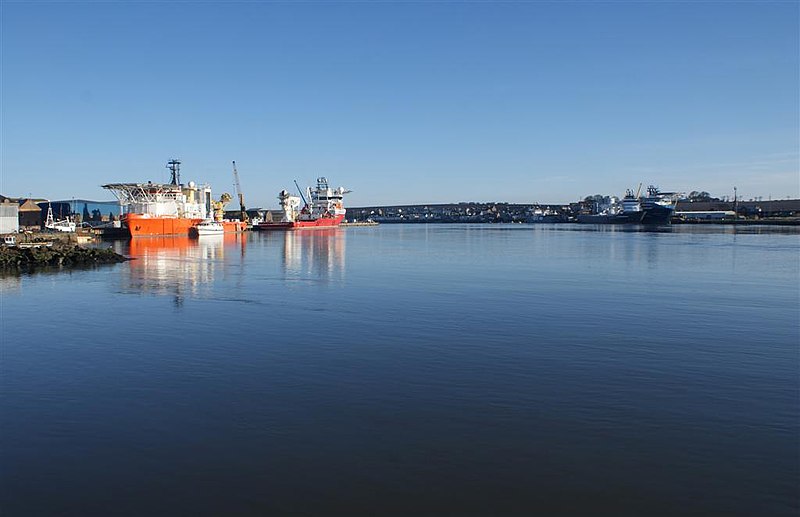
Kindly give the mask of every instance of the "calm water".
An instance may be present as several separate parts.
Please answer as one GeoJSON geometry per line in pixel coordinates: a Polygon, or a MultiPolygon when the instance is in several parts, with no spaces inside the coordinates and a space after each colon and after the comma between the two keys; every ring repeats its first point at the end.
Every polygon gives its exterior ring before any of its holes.
{"type": "Polygon", "coordinates": [[[137,260],[92,270],[5,277],[2,281],[0,514],[5,515],[247,515],[328,514],[503,515],[507,514],[726,515],[791,515],[797,513],[800,472],[800,234],[766,228],[678,227],[662,232],[626,231],[622,228],[558,225],[385,225],[380,227],[190,239],[144,239],[116,246],[137,260]]]}

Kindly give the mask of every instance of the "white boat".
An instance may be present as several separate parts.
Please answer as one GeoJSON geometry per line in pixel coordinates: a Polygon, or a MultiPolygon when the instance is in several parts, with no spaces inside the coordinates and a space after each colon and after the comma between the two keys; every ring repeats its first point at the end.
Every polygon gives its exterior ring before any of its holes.
{"type": "Polygon", "coordinates": [[[215,235],[220,235],[224,234],[225,230],[223,223],[211,219],[207,219],[195,225],[194,230],[198,236],[215,235]]]}
{"type": "Polygon", "coordinates": [[[537,222],[560,222],[565,219],[556,211],[549,208],[543,208],[540,206],[536,206],[531,212],[528,218],[528,222],[536,223],[537,222]]]}
{"type": "Polygon", "coordinates": [[[76,232],[76,223],[66,219],[67,220],[55,221],[52,226],[48,226],[49,229],[51,229],[62,232],[70,232],[72,233],[76,232]]]}
{"type": "Polygon", "coordinates": [[[54,221],[54,219],[51,205],[48,202],[48,210],[45,224],[45,228],[55,231],[65,232],[69,232],[73,233],[76,232],[76,223],[72,221],[69,217],[66,219],[58,221],[54,221]]]}

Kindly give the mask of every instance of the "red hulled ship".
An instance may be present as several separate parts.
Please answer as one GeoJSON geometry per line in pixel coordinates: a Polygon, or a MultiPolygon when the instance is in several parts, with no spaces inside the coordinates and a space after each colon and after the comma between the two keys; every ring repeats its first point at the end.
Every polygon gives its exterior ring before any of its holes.
{"type": "Polygon", "coordinates": [[[319,177],[315,189],[307,188],[305,197],[301,192],[301,197],[293,196],[286,190],[281,191],[278,196],[283,213],[279,221],[265,221],[253,226],[256,230],[269,230],[306,229],[337,227],[344,219],[346,211],[343,205],[343,195],[352,192],[342,187],[334,189],[330,188],[326,177],[319,177]],[[298,210],[302,201],[304,206],[298,210]]]}

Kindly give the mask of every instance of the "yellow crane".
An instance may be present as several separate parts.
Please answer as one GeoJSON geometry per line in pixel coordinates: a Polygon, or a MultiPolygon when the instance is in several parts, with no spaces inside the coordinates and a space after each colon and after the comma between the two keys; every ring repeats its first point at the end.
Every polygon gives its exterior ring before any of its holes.
{"type": "Polygon", "coordinates": [[[248,215],[247,215],[239,180],[238,172],[236,166],[235,161],[233,161],[233,167],[234,183],[240,206],[240,220],[243,222],[248,223],[249,219],[248,215]]]}
{"type": "Polygon", "coordinates": [[[224,217],[224,207],[232,198],[229,193],[223,193],[220,197],[219,201],[212,201],[212,207],[214,216],[214,220],[221,222],[224,217]]]}

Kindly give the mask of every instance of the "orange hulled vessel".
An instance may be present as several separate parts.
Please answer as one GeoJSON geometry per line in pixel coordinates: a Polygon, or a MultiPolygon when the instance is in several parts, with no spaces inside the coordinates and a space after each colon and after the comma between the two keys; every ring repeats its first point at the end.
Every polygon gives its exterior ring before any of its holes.
{"type": "Polygon", "coordinates": [[[210,187],[206,185],[197,185],[193,182],[184,185],[180,181],[180,160],[169,160],[167,167],[171,172],[171,182],[166,184],[149,182],[145,183],[118,183],[103,185],[105,189],[111,190],[120,202],[122,209],[120,220],[122,224],[130,233],[131,237],[147,236],[190,235],[196,232],[195,228],[203,221],[216,220],[223,224],[225,233],[239,232],[246,229],[246,222],[222,220],[222,206],[230,199],[230,195],[224,194],[219,201],[213,201],[210,187]]]}

